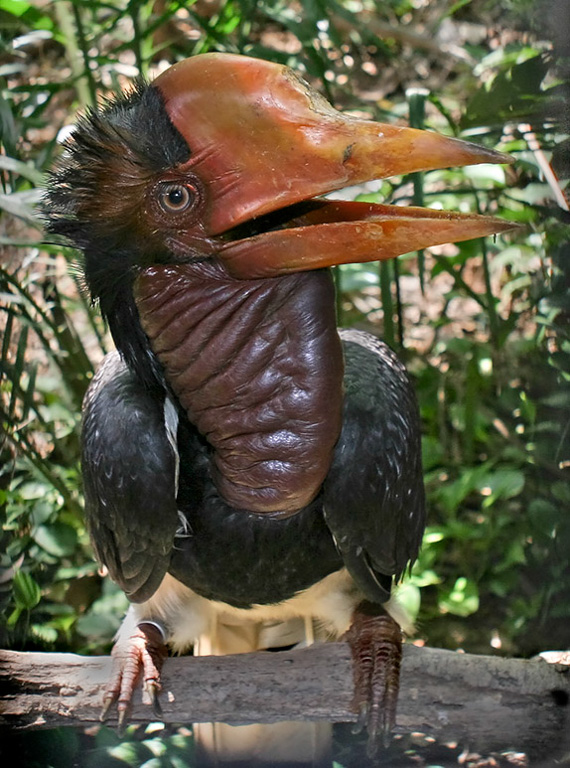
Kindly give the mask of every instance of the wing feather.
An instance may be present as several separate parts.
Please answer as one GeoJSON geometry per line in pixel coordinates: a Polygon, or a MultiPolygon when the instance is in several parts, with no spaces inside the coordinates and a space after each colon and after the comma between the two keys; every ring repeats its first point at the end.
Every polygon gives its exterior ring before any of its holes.
{"type": "Polygon", "coordinates": [[[354,579],[370,600],[383,603],[389,598],[392,576],[400,577],[405,570],[417,557],[425,525],[425,499],[421,459],[421,437],[418,407],[413,387],[403,365],[389,347],[371,335],[357,331],[341,331],[345,356],[345,398],[343,427],[324,489],[324,511],[327,522],[345,562],[354,579]]]}
{"type": "Polygon", "coordinates": [[[149,599],[159,586],[169,566],[178,520],[176,500],[176,455],[165,425],[164,396],[143,387],[117,353],[111,353],[104,360],[87,392],[83,408],[82,459],[86,518],[95,552],[100,562],[106,566],[112,579],[123,589],[132,602],[141,602],[149,599]]]}

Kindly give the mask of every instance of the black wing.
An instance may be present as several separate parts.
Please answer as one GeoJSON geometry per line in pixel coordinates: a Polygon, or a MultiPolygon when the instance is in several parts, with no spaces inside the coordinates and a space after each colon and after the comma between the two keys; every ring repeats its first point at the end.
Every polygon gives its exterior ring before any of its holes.
{"type": "Polygon", "coordinates": [[[418,408],[413,388],[403,365],[388,346],[368,334],[356,331],[341,331],[345,356],[345,401],[343,427],[324,489],[324,514],[346,566],[362,591],[373,602],[384,602],[389,598],[392,576],[399,577],[417,557],[425,525],[425,502],[421,458],[421,438],[418,408]]]}
{"type": "Polygon", "coordinates": [[[178,524],[176,497],[176,455],[165,425],[165,401],[163,396],[145,389],[116,352],[105,358],[89,388],[84,401],[82,438],[82,465],[87,523],[97,558],[107,567],[111,577],[133,602],[141,602],[150,598],[161,582],[170,562],[174,538],[178,524]]]}

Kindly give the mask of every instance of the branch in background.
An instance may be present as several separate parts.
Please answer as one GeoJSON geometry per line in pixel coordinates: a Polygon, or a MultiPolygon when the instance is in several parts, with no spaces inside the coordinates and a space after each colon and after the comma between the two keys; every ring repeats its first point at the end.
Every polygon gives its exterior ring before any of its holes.
{"type": "Polygon", "coordinates": [[[83,34],[79,10],[74,3],[70,3],[72,9],[71,14],[68,8],[68,3],[54,3],[54,11],[65,42],[66,52],[81,109],[95,105],[97,89],[89,64],[89,58],[87,50],[87,43],[83,34]],[[76,34],[76,27],[80,39],[81,49],[77,42],[76,34]]]}
{"type": "MultiPolygon", "coordinates": [[[[470,66],[476,64],[475,60],[461,45],[443,43],[434,37],[427,34],[418,34],[402,24],[393,24],[384,22],[379,19],[376,12],[371,13],[364,11],[356,14],[356,21],[380,39],[392,39],[418,50],[423,50],[439,59],[447,57],[451,57],[470,66]]],[[[335,27],[349,34],[355,25],[355,19],[349,19],[348,12],[346,18],[337,13],[332,15],[335,27]]]]}
{"type": "Polygon", "coordinates": [[[537,137],[530,124],[520,124],[518,129],[524,138],[529,148],[533,153],[540,169],[553,194],[556,201],[563,210],[570,211],[570,207],[564,193],[556,176],[541,147],[537,137]]]}

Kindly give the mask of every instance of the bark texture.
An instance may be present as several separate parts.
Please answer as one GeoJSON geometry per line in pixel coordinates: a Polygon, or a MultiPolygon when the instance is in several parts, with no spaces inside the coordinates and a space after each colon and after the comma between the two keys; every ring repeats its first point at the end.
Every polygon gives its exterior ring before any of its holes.
{"type": "MultiPolygon", "coordinates": [[[[475,749],[498,750],[515,748],[540,757],[570,750],[570,659],[567,654],[557,657],[564,663],[479,656],[405,645],[404,650],[396,732],[419,731],[439,739],[457,739],[475,749]]],[[[350,651],[346,643],[331,643],[295,651],[215,657],[182,657],[166,659],[161,696],[164,723],[210,722],[245,723],[293,720],[348,722],[357,719],[351,708],[353,687],[350,651]]],[[[99,721],[104,686],[112,670],[110,657],[82,657],[70,654],[0,652],[0,724],[13,728],[87,725],[99,721]]],[[[134,703],[131,722],[144,722],[157,719],[139,697],[134,703]]]]}

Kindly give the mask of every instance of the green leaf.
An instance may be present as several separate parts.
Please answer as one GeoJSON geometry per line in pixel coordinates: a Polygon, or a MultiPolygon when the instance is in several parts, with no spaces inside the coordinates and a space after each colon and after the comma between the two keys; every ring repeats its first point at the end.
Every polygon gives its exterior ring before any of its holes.
{"type": "Polygon", "coordinates": [[[441,579],[434,570],[428,569],[427,570],[423,570],[413,574],[410,578],[410,582],[416,586],[421,587],[429,586],[441,583],[441,579]]]}
{"type": "Polygon", "coordinates": [[[477,485],[477,489],[485,498],[484,506],[490,506],[499,499],[509,499],[519,495],[523,490],[525,483],[525,476],[522,471],[514,469],[502,469],[488,473],[478,480],[477,485]]]}
{"type": "Polygon", "coordinates": [[[41,590],[38,584],[30,574],[21,570],[15,572],[12,584],[13,595],[17,608],[21,610],[30,610],[38,604],[41,598],[41,590]]]}
{"type": "Polygon", "coordinates": [[[501,573],[508,570],[514,566],[518,566],[522,564],[526,563],[526,558],[525,549],[523,541],[514,539],[507,547],[506,550],[502,556],[500,561],[495,568],[496,573],[501,573]]]}
{"type": "Polygon", "coordinates": [[[543,498],[536,498],[531,501],[528,512],[533,529],[533,535],[539,533],[550,539],[555,538],[560,519],[560,510],[553,504],[543,498]]]}
{"type": "Polygon", "coordinates": [[[0,155],[0,169],[16,173],[32,182],[36,186],[41,186],[44,182],[44,178],[43,174],[30,164],[18,160],[11,157],[0,155]]]}
{"type": "Polygon", "coordinates": [[[130,766],[140,766],[140,758],[139,760],[140,750],[139,745],[131,742],[124,742],[108,750],[110,756],[130,766]]]}
{"type": "Polygon", "coordinates": [[[31,628],[33,635],[41,640],[42,642],[51,644],[56,642],[58,635],[57,630],[53,627],[46,625],[33,624],[31,628]]]}
{"type": "Polygon", "coordinates": [[[475,166],[467,167],[462,170],[466,177],[477,183],[480,186],[485,185],[491,188],[495,186],[505,186],[505,172],[502,166],[498,165],[484,164],[475,166]]]}
{"type": "Polygon", "coordinates": [[[378,271],[374,264],[369,263],[362,265],[341,265],[340,270],[341,274],[340,278],[342,291],[348,293],[362,290],[364,288],[378,285],[378,271]]]}
{"type": "Polygon", "coordinates": [[[57,522],[52,524],[39,526],[33,535],[33,537],[37,544],[50,554],[56,557],[61,557],[73,554],[77,545],[77,534],[74,528],[64,523],[57,522]]]}
{"type": "Polygon", "coordinates": [[[431,529],[428,527],[424,535],[424,543],[429,544],[435,543],[441,541],[445,538],[445,533],[441,530],[431,529]]]}
{"type": "Polygon", "coordinates": [[[459,478],[440,487],[437,491],[437,497],[444,507],[449,513],[453,513],[457,511],[466,498],[481,485],[482,478],[487,477],[488,473],[488,464],[484,464],[476,467],[466,467],[463,471],[459,478]]]}
{"type": "MultiPolygon", "coordinates": [[[[139,764],[139,768],[164,768],[169,764],[164,762],[160,757],[154,757],[142,763],[139,764]]],[[[148,742],[145,742],[145,745],[148,745],[148,742]]]]}
{"type": "Polygon", "coordinates": [[[20,498],[27,501],[41,499],[46,495],[46,487],[45,483],[31,481],[20,485],[17,489],[20,498]]]}
{"type": "MultiPolygon", "coordinates": [[[[451,16],[466,5],[472,2],[472,0],[456,0],[448,11],[443,14],[444,17],[448,17],[451,16]]],[[[434,767],[429,767],[432,768],[434,767]]]]}
{"type": "Polygon", "coordinates": [[[143,743],[150,750],[156,759],[166,754],[167,750],[167,745],[163,738],[153,738],[151,739],[145,739],[143,743]]]}
{"type": "Polygon", "coordinates": [[[424,471],[428,471],[441,464],[444,458],[444,451],[440,440],[434,437],[426,435],[422,437],[422,459],[424,471]]]}
{"type": "Polygon", "coordinates": [[[14,627],[16,624],[22,612],[22,608],[16,607],[9,616],[7,620],[7,627],[14,627]]]}
{"type": "Polygon", "coordinates": [[[551,490],[554,497],[565,504],[570,506],[570,484],[562,481],[558,481],[552,485],[551,490]]]}
{"type": "Polygon", "coordinates": [[[41,228],[41,223],[34,212],[34,207],[40,200],[42,192],[39,190],[29,190],[21,192],[14,192],[10,194],[0,194],[0,209],[4,210],[8,213],[22,219],[37,228],[41,228]]]}
{"type": "Polygon", "coordinates": [[[460,577],[456,581],[454,585],[448,592],[444,592],[439,600],[439,607],[442,612],[464,617],[468,616],[476,612],[479,607],[479,595],[477,586],[474,582],[464,577],[460,577]]]}
{"type": "MultiPolygon", "coordinates": [[[[514,64],[505,71],[499,72],[488,89],[480,88],[468,104],[460,125],[464,129],[476,126],[503,125],[506,121],[515,120],[528,122],[544,108],[549,97],[540,87],[549,70],[549,64],[544,56],[540,54],[514,64]]],[[[520,56],[525,55],[519,51],[520,56]]]]}
{"type": "Polygon", "coordinates": [[[31,7],[30,3],[26,2],[23,0],[2,0],[0,7],[1,10],[14,16],[19,17],[26,13],[31,7]]]}

